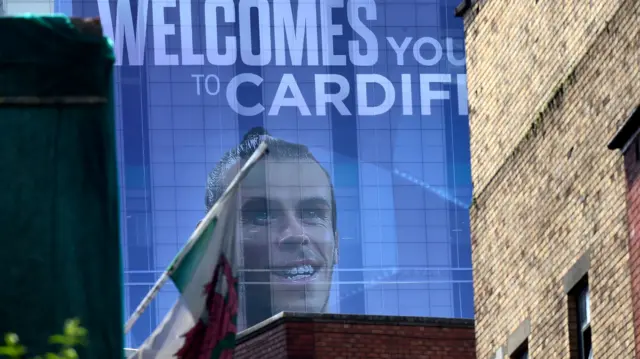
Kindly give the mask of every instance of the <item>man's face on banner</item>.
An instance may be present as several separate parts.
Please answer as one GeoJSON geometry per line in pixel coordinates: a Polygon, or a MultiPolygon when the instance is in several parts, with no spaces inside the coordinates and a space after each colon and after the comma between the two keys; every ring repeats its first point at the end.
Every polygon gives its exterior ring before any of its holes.
{"type": "MultiPolygon", "coordinates": [[[[252,271],[258,275],[245,274],[245,281],[251,282],[250,278],[260,278],[259,282],[270,282],[270,292],[271,315],[283,311],[320,312],[325,311],[330,292],[333,267],[337,258],[337,245],[332,220],[332,193],[328,177],[316,161],[303,159],[274,159],[266,158],[256,164],[243,181],[240,188],[241,232],[245,269],[252,271]]],[[[247,305],[258,305],[256,301],[269,301],[269,298],[247,298],[247,305]]]]}

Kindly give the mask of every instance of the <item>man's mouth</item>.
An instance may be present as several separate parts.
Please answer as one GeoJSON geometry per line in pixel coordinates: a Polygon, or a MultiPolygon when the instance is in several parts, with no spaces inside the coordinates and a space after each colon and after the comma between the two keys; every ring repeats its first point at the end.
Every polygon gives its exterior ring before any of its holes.
{"type": "Polygon", "coordinates": [[[292,280],[296,280],[308,278],[312,276],[316,273],[316,269],[310,265],[300,265],[288,269],[275,271],[274,274],[292,280]]]}
{"type": "Polygon", "coordinates": [[[299,262],[291,263],[290,265],[284,266],[272,271],[272,274],[283,279],[294,281],[306,281],[314,278],[322,266],[318,263],[310,261],[301,261],[299,262]]]}

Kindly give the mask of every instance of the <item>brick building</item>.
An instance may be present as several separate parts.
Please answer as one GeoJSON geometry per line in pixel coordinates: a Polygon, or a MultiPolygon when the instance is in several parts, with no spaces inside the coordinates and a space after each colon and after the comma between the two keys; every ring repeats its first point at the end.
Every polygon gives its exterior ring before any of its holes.
{"type": "Polygon", "coordinates": [[[632,297],[633,313],[635,336],[636,358],[640,358],[640,177],[640,108],[637,108],[629,119],[620,129],[609,144],[609,148],[613,150],[620,150],[624,155],[624,163],[627,187],[627,208],[629,223],[629,251],[630,271],[632,287],[632,297]]]}
{"type": "MultiPolygon", "coordinates": [[[[463,2],[457,10],[465,22],[473,181],[475,194],[471,212],[477,351],[477,358],[514,358],[529,355],[534,358],[588,358],[633,358],[635,349],[633,310],[634,306],[632,284],[640,281],[631,279],[629,241],[639,234],[629,230],[627,211],[627,177],[623,156],[607,149],[611,139],[640,102],[640,0],[542,1],[480,0],[463,2]]],[[[629,197],[633,211],[637,189],[629,197]]]]}
{"type": "Polygon", "coordinates": [[[282,313],[239,334],[234,359],[241,359],[369,359],[431,359],[475,359],[475,346],[473,321],[464,319],[439,319],[419,317],[369,316],[351,315],[316,314],[282,313]]]}

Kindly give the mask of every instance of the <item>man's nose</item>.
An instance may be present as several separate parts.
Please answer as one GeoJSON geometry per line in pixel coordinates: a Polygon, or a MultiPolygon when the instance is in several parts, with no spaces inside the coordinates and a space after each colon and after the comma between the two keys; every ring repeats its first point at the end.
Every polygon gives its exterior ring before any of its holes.
{"type": "Polygon", "coordinates": [[[306,234],[303,227],[295,214],[296,213],[288,213],[284,216],[285,218],[285,223],[283,223],[284,228],[278,241],[278,245],[281,249],[286,250],[296,250],[299,246],[308,244],[310,240],[306,234]]]}
{"type": "Polygon", "coordinates": [[[309,239],[307,235],[303,233],[303,234],[285,236],[279,240],[278,245],[279,248],[284,251],[294,251],[300,249],[300,247],[309,244],[309,239]]]}

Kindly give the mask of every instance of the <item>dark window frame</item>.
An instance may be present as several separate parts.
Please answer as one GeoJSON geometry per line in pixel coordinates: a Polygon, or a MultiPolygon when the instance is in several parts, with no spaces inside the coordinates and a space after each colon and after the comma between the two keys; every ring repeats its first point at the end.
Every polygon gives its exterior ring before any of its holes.
{"type": "Polygon", "coordinates": [[[529,359],[528,339],[527,339],[508,357],[511,359],[529,359]]]}
{"type": "Polygon", "coordinates": [[[520,323],[516,330],[514,331],[508,336],[507,341],[505,348],[506,354],[505,356],[510,359],[528,359],[529,341],[531,333],[531,323],[529,319],[525,319],[524,321],[520,323]]]}
{"type": "Polygon", "coordinates": [[[574,357],[577,359],[593,359],[592,339],[591,334],[592,330],[591,325],[591,304],[590,295],[591,291],[587,274],[574,286],[569,294],[569,299],[572,305],[569,306],[570,310],[569,314],[574,324],[570,326],[570,334],[573,340],[576,345],[574,357]]]}
{"type": "MultiPolygon", "coordinates": [[[[568,332],[570,344],[570,359],[589,359],[589,353],[585,353],[585,344],[588,344],[588,349],[591,349],[592,340],[590,336],[591,330],[590,320],[588,325],[582,326],[581,319],[580,310],[582,306],[580,301],[581,295],[585,290],[590,294],[589,278],[590,262],[590,252],[588,249],[574,264],[565,275],[563,279],[564,290],[567,297],[568,332]]],[[[589,319],[591,313],[589,309],[589,319]]]]}

